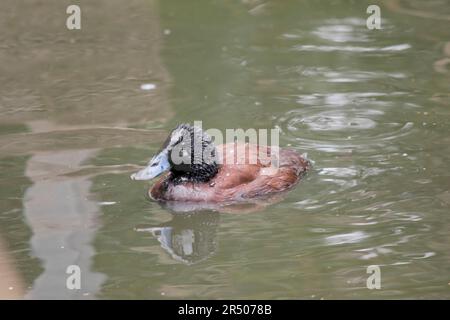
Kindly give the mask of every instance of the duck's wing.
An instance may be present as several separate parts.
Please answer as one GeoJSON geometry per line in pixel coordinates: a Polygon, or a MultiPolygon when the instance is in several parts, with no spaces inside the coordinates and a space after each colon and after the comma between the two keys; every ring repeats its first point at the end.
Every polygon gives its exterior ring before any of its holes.
{"type": "Polygon", "coordinates": [[[260,166],[259,169],[258,174],[254,176],[254,179],[240,186],[236,186],[234,191],[235,195],[244,198],[251,198],[260,197],[289,190],[297,184],[310,167],[310,162],[293,150],[283,149],[279,151],[279,166],[260,166]]]}

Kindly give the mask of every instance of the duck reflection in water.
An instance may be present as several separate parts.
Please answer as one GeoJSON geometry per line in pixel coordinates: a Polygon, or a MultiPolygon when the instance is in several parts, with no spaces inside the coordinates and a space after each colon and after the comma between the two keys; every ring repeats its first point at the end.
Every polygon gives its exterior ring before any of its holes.
{"type": "Polygon", "coordinates": [[[157,239],[163,249],[175,260],[189,265],[197,263],[206,259],[213,255],[216,251],[218,246],[217,241],[217,231],[220,221],[220,217],[221,213],[233,214],[241,214],[259,211],[263,208],[271,204],[281,201],[283,198],[281,194],[269,198],[256,200],[251,203],[240,203],[218,204],[191,202],[180,202],[176,201],[159,203],[172,214],[172,219],[155,227],[138,227],[135,231],[142,232],[149,232],[157,239]]]}
{"type": "Polygon", "coordinates": [[[137,231],[144,232],[150,232],[158,241],[163,249],[175,260],[190,265],[206,259],[214,253],[217,247],[216,238],[217,229],[220,217],[218,213],[214,212],[203,212],[192,214],[184,213],[174,214],[171,220],[156,227],[144,228],[137,228],[137,231]]]}

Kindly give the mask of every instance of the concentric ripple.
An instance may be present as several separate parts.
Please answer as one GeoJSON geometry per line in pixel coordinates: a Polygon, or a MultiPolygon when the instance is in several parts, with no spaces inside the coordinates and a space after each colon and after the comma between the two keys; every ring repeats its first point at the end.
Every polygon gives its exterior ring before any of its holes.
{"type": "Polygon", "coordinates": [[[356,149],[360,151],[369,151],[376,147],[386,146],[388,141],[395,140],[409,134],[415,125],[411,122],[406,121],[404,122],[386,121],[385,111],[374,109],[365,109],[345,108],[333,109],[317,106],[291,110],[275,120],[277,128],[281,131],[282,138],[301,146],[302,149],[309,150],[317,150],[329,152],[338,152],[356,149]]]}

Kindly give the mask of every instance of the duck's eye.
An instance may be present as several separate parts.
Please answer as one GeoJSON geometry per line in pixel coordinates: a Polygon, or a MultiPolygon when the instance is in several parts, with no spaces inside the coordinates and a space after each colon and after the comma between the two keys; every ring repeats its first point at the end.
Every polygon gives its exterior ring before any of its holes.
{"type": "Polygon", "coordinates": [[[151,167],[154,167],[158,165],[157,163],[153,163],[152,165],[151,163],[151,167]]]}

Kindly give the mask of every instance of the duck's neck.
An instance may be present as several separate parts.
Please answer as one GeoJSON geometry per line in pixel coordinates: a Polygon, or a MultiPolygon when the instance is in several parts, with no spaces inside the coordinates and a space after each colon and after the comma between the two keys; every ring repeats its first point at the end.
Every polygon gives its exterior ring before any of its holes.
{"type": "Polygon", "coordinates": [[[171,173],[169,177],[170,181],[174,184],[184,183],[185,182],[202,183],[206,183],[215,177],[219,170],[219,166],[216,162],[209,164],[204,163],[200,164],[194,164],[190,165],[190,170],[186,171],[177,171],[176,168],[171,168],[171,173]]]}

